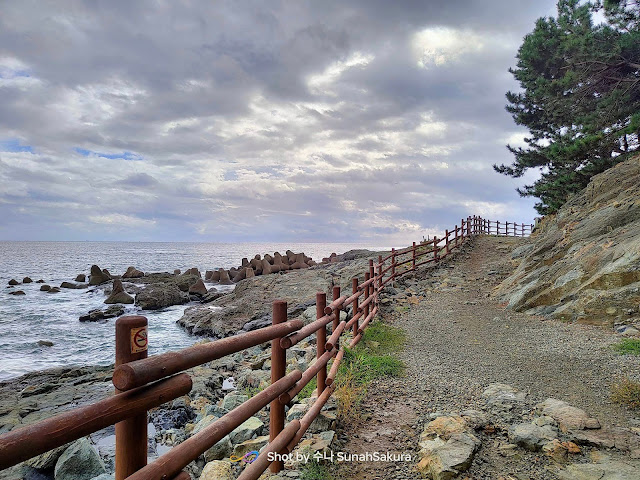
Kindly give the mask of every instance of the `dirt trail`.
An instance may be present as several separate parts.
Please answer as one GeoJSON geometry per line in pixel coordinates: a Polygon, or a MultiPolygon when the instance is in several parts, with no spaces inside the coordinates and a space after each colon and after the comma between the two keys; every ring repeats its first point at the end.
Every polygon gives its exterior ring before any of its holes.
{"type": "MultiPolygon", "coordinates": [[[[347,441],[343,448],[344,452],[415,452],[419,434],[431,412],[445,413],[484,408],[482,392],[487,385],[496,382],[505,383],[527,393],[532,404],[553,396],[585,410],[604,424],[626,426],[634,421],[631,414],[608,400],[610,384],[627,368],[638,368],[639,359],[616,355],[609,346],[618,340],[609,329],[575,324],[566,324],[505,310],[490,293],[513,268],[509,254],[523,240],[511,238],[480,237],[447,264],[405,280],[386,296],[394,300],[386,306],[385,320],[404,329],[408,335],[407,347],[399,354],[407,366],[406,375],[400,378],[379,380],[369,388],[363,409],[365,422],[346,428],[347,441]]],[[[482,434],[482,445],[465,477],[473,480],[502,478],[537,479],[555,478],[548,471],[548,460],[539,454],[524,454],[512,457],[498,455],[499,437],[482,434]]],[[[411,463],[381,462],[360,462],[342,466],[340,472],[359,480],[421,478],[411,463]]]]}

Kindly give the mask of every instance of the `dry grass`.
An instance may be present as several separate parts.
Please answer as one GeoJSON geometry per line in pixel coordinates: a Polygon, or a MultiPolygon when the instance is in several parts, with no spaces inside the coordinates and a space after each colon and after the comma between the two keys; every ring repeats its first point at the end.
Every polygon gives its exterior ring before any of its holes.
{"type": "Polygon", "coordinates": [[[633,381],[628,378],[624,378],[611,387],[611,397],[612,401],[625,405],[630,408],[636,410],[640,410],[640,383],[633,381]]]}

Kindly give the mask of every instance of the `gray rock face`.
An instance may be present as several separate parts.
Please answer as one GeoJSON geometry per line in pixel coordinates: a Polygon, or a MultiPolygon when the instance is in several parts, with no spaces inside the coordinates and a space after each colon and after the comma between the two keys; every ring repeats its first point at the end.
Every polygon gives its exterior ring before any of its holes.
{"type": "Polygon", "coordinates": [[[130,266],[123,275],[122,278],[126,279],[135,278],[139,278],[144,277],[144,272],[141,271],[132,266],[130,266]]]}
{"type": "Polygon", "coordinates": [[[152,285],[146,288],[136,295],[135,303],[144,310],[154,310],[168,307],[168,306],[184,304],[189,302],[189,298],[188,294],[181,291],[175,283],[160,283],[162,284],[152,285]]]}
{"type": "Polygon", "coordinates": [[[231,454],[233,450],[233,446],[229,437],[229,435],[227,435],[218,442],[204,453],[205,461],[209,462],[215,460],[221,460],[227,457],[231,454]]]}
{"type": "Polygon", "coordinates": [[[86,284],[80,284],[68,282],[67,283],[66,281],[61,283],[60,288],[73,289],[84,289],[88,287],[88,285],[86,284]]]}
{"type": "Polygon", "coordinates": [[[422,459],[417,468],[428,477],[434,480],[449,480],[455,478],[461,473],[469,469],[473,460],[476,451],[480,443],[476,437],[469,433],[454,433],[445,441],[440,436],[431,441],[421,442],[421,451],[422,459]]]}
{"type": "Polygon", "coordinates": [[[189,294],[192,294],[197,295],[202,297],[206,295],[207,295],[208,292],[206,287],[201,279],[198,279],[197,282],[189,287],[189,294]]]}
{"type": "Polygon", "coordinates": [[[86,282],[86,275],[84,274],[78,274],[75,279],[76,282],[82,283],[86,282]]]}
{"type": "Polygon", "coordinates": [[[94,285],[99,285],[108,281],[111,280],[111,276],[106,273],[102,270],[96,265],[92,265],[90,272],[90,276],[89,285],[96,286],[94,285]]]}
{"type": "Polygon", "coordinates": [[[560,400],[550,398],[539,404],[535,408],[543,415],[551,417],[558,422],[560,429],[564,432],[569,430],[600,429],[600,424],[598,420],[589,416],[585,411],[570,405],[560,400]]]}
{"type": "Polygon", "coordinates": [[[246,441],[251,439],[256,436],[259,436],[262,431],[264,424],[261,420],[256,417],[251,417],[244,422],[230,433],[229,436],[232,444],[238,444],[246,441]]]}
{"type": "Polygon", "coordinates": [[[104,310],[97,309],[91,311],[87,314],[79,317],[79,321],[84,322],[95,322],[112,318],[118,317],[124,314],[125,309],[120,305],[113,305],[104,310]]]}
{"type": "Polygon", "coordinates": [[[134,304],[134,298],[126,292],[122,283],[121,279],[115,279],[113,282],[113,288],[111,293],[108,298],[103,302],[106,304],[116,304],[120,303],[125,304],[134,304]]]}
{"type": "Polygon", "coordinates": [[[41,291],[42,291],[46,292],[50,290],[52,288],[48,285],[45,284],[41,285],[40,290],[41,291]]]}
{"type": "Polygon", "coordinates": [[[640,477],[640,461],[635,460],[617,461],[607,459],[601,462],[590,464],[572,464],[563,469],[558,472],[558,480],[638,480],[640,477]]]}
{"type": "Polygon", "coordinates": [[[54,476],[55,480],[89,480],[99,475],[106,473],[106,468],[99,455],[86,438],[78,440],[65,450],[63,454],[57,460],[54,471],[54,476]]]}
{"type": "Polygon", "coordinates": [[[556,214],[544,217],[532,238],[532,249],[521,251],[523,257],[514,273],[503,282],[498,293],[511,309],[549,315],[560,320],[612,325],[626,316],[628,311],[637,312],[640,296],[640,203],[636,202],[640,181],[640,156],[636,156],[592,178],[588,186],[569,201],[556,214]]]}

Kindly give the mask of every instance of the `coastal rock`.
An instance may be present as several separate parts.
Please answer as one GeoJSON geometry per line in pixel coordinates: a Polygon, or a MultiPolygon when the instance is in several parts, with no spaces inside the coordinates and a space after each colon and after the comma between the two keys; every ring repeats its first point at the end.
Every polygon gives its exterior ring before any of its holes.
{"type": "Polygon", "coordinates": [[[121,279],[115,279],[113,282],[113,288],[111,293],[108,298],[103,302],[106,304],[115,304],[119,303],[126,304],[134,304],[134,298],[126,292],[122,283],[121,279]]]}
{"type": "Polygon", "coordinates": [[[189,302],[189,298],[188,294],[181,291],[175,283],[162,283],[161,284],[151,285],[136,295],[135,304],[144,310],[155,310],[168,307],[174,305],[181,305],[189,302]]]}
{"type": "Polygon", "coordinates": [[[59,287],[51,287],[48,291],[47,289],[47,293],[60,293],[61,291],[59,287]]]}
{"type": "Polygon", "coordinates": [[[556,214],[547,216],[542,220],[531,238],[532,248],[523,255],[516,270],[501,285],[497,293],[510,309],[548,315],[563,321],[611,325],[625,317],[627,311],[637,311],[640,298],[640,204],[636,199],[640,180],[640,156],[635,156],[591,178],[586,188],[572,197],[556,214]]]}
{"type": "Polygon", "coordinates": [[[261,420],[256,417],[251,417],[234,429],[229,435],[232,444],[238,444],[251,439],[254,437],[259,435],[262,431],[264,424],[261,420]]]}
{"type": "Polygon", "coordinates": [[[269,435],[263,435],[255,438],[238,444],[233,447],[233,456],[242,458],[247,452],[255,451],[260,451],[269,441],[269,435]]]}
{"type": "Polygon", "coordinates": [[[94,322],[111,318],[118,317],[124,314],[125,310],[122,305],[113,305],[104,310],[97,309],[91,311],[86,315],[79,317],[79,322],[94,322]]]}
{"type": "Polygon", "coordinates": [[[24,277],[23,281],[21,282],[24,284],[34,283],[33,282],[33,280],[29,277],[24,277]]]}
{"type": "Polygon", "coordinates": [[[40,284],[45,283],[43,279],[40,279],[35,282],[36,283],[40,284]]]}
{"type": "Polygon", "coordinates": [[[46,340],[40,340],[36,343],[40,346],[43,346],[50,347],[54,345],[54,343],[50,341],[46,340]]]}
{"type": "Polygon", "coordinates": [[[210,270],[207,270],[205,273],[205,281],[211,281],[214,272],[210,270]]]}
{"type": "Polygon", "coordinates": [[[18,280],[12,279],[8,282],[8,285],[13,286],[15,286],[19,284],[18,280]]]}
{"type": "Polygon", "coordinates": [[[141,271],[132,266],[130,266],[123,275],[122,277],[123,279],[138,278],[144,277],[144,272],[141,271]]]}
{"type": "Polygon", "coordinates": [[[203,470],[199,478],[201,480],[233,480],[234,476],[232,472],[231,463],[228,461],[215,460],[209,462],[205,465],[203,470]]]}
{"type": "Polygon", "coordinates": [[[520,446],[530,451],[540,451],[545,444],[557,438],[557,430],[550,425],[539,426],[532,423],[522,423],[511,426],[508,431],[508,435],[510,442],[520,446]]]}
{"type": "Polygon", "coordinates": [[[179,269],[174,269],[173,274],[175,275],[179,275],[181,274],[181,270],[179,269]]]}
{"type": "Polygon", "coordinates": [[[79,284],[68,282],[67,283],[66,281],[61,283],[60,288],[71,289],[83,289],[88,288],[88,284],[79,284]]]}
{"type": "Polygon", "coordinates": [[[91,266],[90,274],[89,285],[95,286],[109,281],[112,279],[110,275],[107,274],[96,265],[91,266]]]}
{"type": "Polygon", "coordinates": [[[220,407],[229,411],[233,410],[235,408],[248,400],[250,398],[246,395],[238,394],[234,393],[230,393],[225,396],[220,403],[220,407]]]}
{"type": "Polygon", "coordinates": [[[561,470],[557,474],[558,480],[639,480],[638,471],[640,471],[640,462],[632,460],[612,460],[605,458],[597,463],[578,463],[572,464],[561,470]]]}
{"type": "Polygon", "coordinates": [[[252,268],[245,268],[245,279],[252,278],[255,276],[255,273],[252,268]]]}
{"type": "Polygon", "coordinates": [[[9,295],[20,296],[26,295],[26,293],[24,291],[20,290],[15,290],[17,291],[13,291],[9,292],[9,295]]]}
{"type": "Polygon", "coordinates": [[[222,460],[222,459],[230,456],[233,451],[233,446],[230,439],[228,435],[227,435],[214,445],[214,446],[207,450],[204,454],[205,461],[210,462],[214,460],[222,460]]]}
{"type": "Polygon", "coordinates": [[[83,438],[71,444],[57,460],[54,471],[54,476],[55,480],[90,480],[99,475],[106,473],[106,468],[99,455],[86,438],[83,438]]]}
{"type": "Polygon", "coordinates": [[[86,275],[84,274],[78,274],[75,279],[76,283],[77,282],[83,283],[86,282],[86,275]]]}
{"type": "Polygon", "coordinates": [[[196,283],[190,286],[188,293],[200,296],[205,296],[208,292],[206,287],[201,279],[198,279],[196,283]]]}
{"type": "Polygon", "coordinates": [[[70,445],[71,444],[66,444],[62,446],[49,451],[36,457],[29,459],[24,463],[29,466],[38,470],[48,470],[54,467],[59,458],[70,445]]]}

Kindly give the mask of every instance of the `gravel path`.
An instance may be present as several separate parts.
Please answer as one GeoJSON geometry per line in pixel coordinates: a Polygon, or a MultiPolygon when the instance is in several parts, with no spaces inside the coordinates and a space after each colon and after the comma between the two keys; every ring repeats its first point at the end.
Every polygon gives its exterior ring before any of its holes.
{"type": "MultiPolygon", "coordinates": [[[[406,349],[399,354],[408,367],[406,377],[378,381],[369,389],[364,409],[366,421],[355,427],[347,427],[344,451],[408,451],[415,450],[421,428],[433,412],[458,412],[471,408],[480,409],[485,405],[481,393],[488,384],[497,382],[509,384],[528,394],[528,402],[532,405],[549,397],[560,399],[585,410],[604,424],[628,427],[639,424],[632,414],[609,400],[609,387],[619,375],[640,372],[640,358],[614,354],[610,346],[619,340],[608,328],[562,323],[505,310],[490,294],[514,267],[510,259],[511,250],[522,243],[523,239],[480,237],[447,264],[405,280],[386,296],[396,297],[386,308],[385,320],[404,329],[408,335],[406,349]],[[413,304],[400,299],[411,293],[413,304]]],[[[544,456],[525,453],[516,457],[503,457],[496,452],[500,439],[495,435],[482,437],[482,446],[467,474],[470,479],[537,479],[556,478],[548,472],[549,462],[544,456]]],[[[410,463],[359,463],[344,467],[349,476],[356,479],[421,478],[410,463]]]]}

